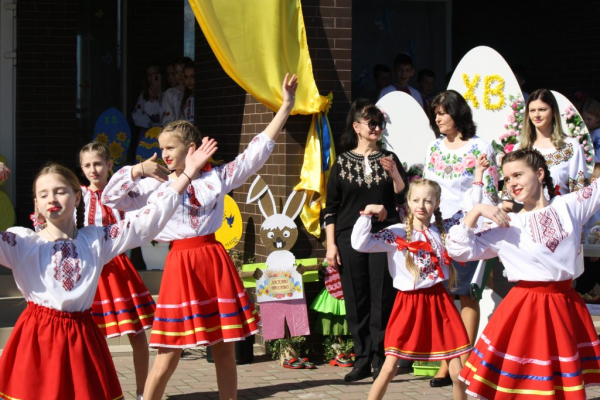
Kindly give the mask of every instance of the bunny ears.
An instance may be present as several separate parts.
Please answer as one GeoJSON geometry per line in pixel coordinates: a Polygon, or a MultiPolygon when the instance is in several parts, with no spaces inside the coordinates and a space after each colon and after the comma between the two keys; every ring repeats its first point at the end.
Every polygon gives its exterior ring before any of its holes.
{"type": "MultiPolygon", "coordinates": [[[[264,217],[267,218],[276,214],[276,206],[274,198],[267,184],[261,177],[257,175],[249,190],[247,198],[247,204],[258,201],[259,208],[264,217]]],[[[305,202],[307,195],[305,191],[292,191],[285,204],[283,209],[282,214],[287,216],[293,220],[298,216],[305,202]]]]}

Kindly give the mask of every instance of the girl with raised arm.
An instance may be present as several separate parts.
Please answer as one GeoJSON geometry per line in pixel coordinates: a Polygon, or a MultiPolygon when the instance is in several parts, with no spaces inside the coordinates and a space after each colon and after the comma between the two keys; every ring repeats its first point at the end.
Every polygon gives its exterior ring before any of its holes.
{"type": "MultiPolygon", "coordinates": [[[[77,207],[82,205],[80,185],[74,173],[58,164],[50,164],[40,171],[34,181],[33,190],[37,212],[45,219],[46,227],[37,233],[29,229],[16,227],[0,233],[0,264],[11,269],[17,285],[29,304],[17,322],[0,358],[0,392],[3,399],[66,399],[91,400],[122,399],[123,395],[106,341],[92,317],[90,311],[103,265],[127,250],[149,242],[167,223],[179,204],[188,182],[184,175],[167,187],[163,188],[150,197],[146,206],[134,215],[111,225],[82,227],[82,221],[76,226],[73,216],[77,207]]],[[[196,152],[190,151],[186,158],[186,174],[194,175],[214,153],[214,143],[208,143],[196,152]]]]}
{"type": "Polygon", "coordinates": [[[582,274],[582,264],[577,263],[582,228],[586,222],[600,207],[600,194],[596,181],[576,192],[555,197],[554,186],[545,157],[535,149],[529,148],[511,152],[504,157],[502,168],[507,189],[512,198],[524,205],[520,212],[507,214],[496,206],[477,204],[460,224],[450,229],[447,244],[450,257],[461,262],[501,257],[509,281],[518,282],[495,311],[461,372],[460,379],[468,385],[467,393],[481,399],[541,398],[586,399],[585,386],[600,384],[600,342],[589,313],[581,298],[572,287],[572,280],[582,274]],[[475,233],[476,220],[481,217],[489,218],[497,224],[475,233]],[[546,199],[545,190],[551,199],[546,199]]]}
{"type": "MultiPolygon", "coordinates": [[[[194,175],[188,175],[189,185],[178,209],[156,240],[174,242],[167,258],[149,346],[160,350],[148,378],[144,394],[144,400],[160,400],[169,380],[176,368],[183,349],[202,345],[211,346],[217,372],[220,399],[235,399],[237,395],[237,377],[234,342],[258,332],[259,317],[242,283],[234,264],[222,245],[215,240],[214,232],[222,225],[225,194],[241,185],[265,163],[273,149],[276,140],[294,106],[297,83],[296,76],[286,75],[283,84],[283,104],[267,128],[252,140],[245,151],[233,161],[216,167],[209,167],[194,175]]],[[[175,121],[165,127],[159,137],[162,157],[169,169],[150,161],[121,169],[110,181],[102,196],[105,204],[127,212],[143,207],[150,193],[170,184],[172,180],[186,174],[185,154],[189,149],[199,146],[203,139],[198,130],[188,121],[175,121]],[[156,178],[140,180],[144,175],[156,178]]]]}

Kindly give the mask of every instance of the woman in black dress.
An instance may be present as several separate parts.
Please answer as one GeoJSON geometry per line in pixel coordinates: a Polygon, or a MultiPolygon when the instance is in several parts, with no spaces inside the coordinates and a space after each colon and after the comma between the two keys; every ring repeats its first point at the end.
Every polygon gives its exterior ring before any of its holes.
{"type": "Polygon", "coordinates": [[[353,338],[356,357],[353,370],[345,376],[345,381],[351,382],[371,376],[371,365],[375,379],[385,358],[383,344],[387,324],[394,301],[395,293],[387,264],[387,255],[383,253],[359,253],[352,248],[350,238],[353,227],[364,207],[369,204],[383,204],[387,212],[386,216],[381,215],[373,225],[373,232],[377,232],[390,225],[400,222],[396,206],[401,203],[407,180],[405,171],[396,155],[381,148],[379,144],[385,125],[383,113],[367,99],[357,99],[352,105],[347,118],[347,125],[340,142],[341,152],[332,168],[328,182],[325,215],[327,242],[327,261],[330,267],[339,268],[345,301],[348,326],[353,338]]]}

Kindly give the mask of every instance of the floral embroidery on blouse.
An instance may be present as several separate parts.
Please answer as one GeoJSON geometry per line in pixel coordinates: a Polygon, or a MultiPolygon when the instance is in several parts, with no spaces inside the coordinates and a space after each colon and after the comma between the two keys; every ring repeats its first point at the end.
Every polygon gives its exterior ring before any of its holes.
{"type": "Polygon", "coordinates": [[[75,244],[71,242],[65,241],[57,243],[53,246],[55,253],[53,257],[54,271],[55,271],[54,278],[61,283],[63,287],[66,291],[70,291],[74,288],[76,283],[81,279],[81,269],[75,244]]]}
{"type": "Polygon", "coordinates": [[[350,182],[356,181],[361,188],[364,183],[369,190],[372,184],[378,185],[387,179],[388,175],[381,165],[379,161],[383,156],[383,153],[379,152],[373,155],[367,156],[368,167],[365,166],[365,159],[363,156],[350,152],[348,152],[341,155],[337,158],[337,162],[340,166],[340,170],[339,174],[341,178],[350,182]]]}
{"type": "Polygon", "coordinates": [[[597,189],[597,181],[594,181],[593,183],[588,186],[586,186],[577,191],[577,200],[580,202],[584,202],[582,201],[587,200],[592,197],[593,191],[597,189]]]}
{"type": "Polygon", "coordinates": [[[384,229],[374,234],[374,239],[383,241],[388,244],[392,244],[395,243],[396,236],[391,230],[387,229],[384,229]]]}
{"type": "Polygon", "coordinates": [[[564,162],[568,162],[573,156],[573,146],[571,143],[567,143],[566,146],[561,149],[551,153],[544,155],[548,168],[553,166],[558,165],[564,162]]]}
{"type": "Polygon", "coordinates": [[[587,182],[587,181],[583,172],[584,171],[579,171],[576,177],[574,178],[569,177],[569,184],[568,182],[569,189],[569,193],[575,192],[580,190],[586,186],[587,182]]]}
{"type": "Polygon", "coordinates": [[[460,210],[451,217],[443,220],[443,224],[445,232],[448,232],[452,226],[459,225],[460,225],[462,219],[464,218],[465,214],[463,210],[460,210]]]}
{"type": "MultiPolygon", "coordinates": [[[[427,161],[427,170],[444,179],[453,179],[460,178],[464,176],[474,178],[476,163],[477,159],[482,153],[477,143],[472,145],[461,155],[454,153],[443,154],[441,147],[440,148],[441,141],[437,140],[433,144],[430,150],[429,158],[427,161]]],[[[494,203],[498,203],[498,194],[497,190],[499,175],[496,167],[492,161],[484,177],[484,192],[494,203]]]]}
{"type": "Polygon", "coordinates": [[[16,236],[14,233],[8,232],[0,232],[0,235],[2,239],[2,241],[6,242],[11,246],[16,246],[16,236]]]}
{"type": "Polygon", "coordinates": [[[545,210],[533,213],[527,220],[529,227],[533,243],[544,244],[550,251],[554,252],[558,246],[568,235],[568,234],[561,225],[557,212],[552,208],[550,207],[545,210]]]}
{"type": "MultiPolygon", "coordinates": [[[[114,239],[120,235],[124,227],[130,227],[130,221],[126,220],[122,220],[115,224],[110,225],[103,227],[104,233],[104,240],[114,239]],[[123,225],[128,224],[125,226],[123,225]]],[[[144,214],[148,214],[150,209],[148,208],[144,210],[144,214]]]]}

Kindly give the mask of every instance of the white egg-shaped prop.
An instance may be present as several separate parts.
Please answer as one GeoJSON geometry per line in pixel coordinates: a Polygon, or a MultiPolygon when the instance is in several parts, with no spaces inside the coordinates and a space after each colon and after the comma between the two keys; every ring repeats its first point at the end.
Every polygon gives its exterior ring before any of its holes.
{"type": "Polygon", "coordinates": [[[397,91],[388,94],[383,97],[377,102],[377,106],[383,111],[386,119],[387,125],[383,135],[383,140],[386,148],[396,154],[403,163],[406,163],[409,169],[414,166],[422,171],[428,144],[435,139],[435,135],[430,126],[428,117],[421,106],[416,102],[412,96],[403,92],[397,91]]]}
{"type": "Polygon", "coordinates": [[[579,112],[571,102],[569,99],[559,92],[551,90],[557,101],[559,111],[561,115],[562,127],[563,130],[567,135],[577,139],[581,145],[585,153],[587,167],[589,175],[593,172],[594,164],[594,148],[590,134],[579,112]]]}
{"type": "Polygon", "coordinates": [[[512,113],[511,106],[515,99],[523,98],[519,84],[510,67],[501,55],[490,47],[480,46],[473,49],[466,54],[457,66],[448,85],[448,89],[456,90],[463,96],[473,111],[473,118],[477,126],[477,135],[489,142],[498,141],[499,136],[506,130],[505,126],[509,117],[512,113]]]}

